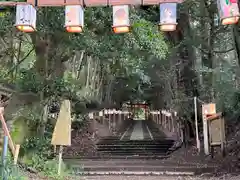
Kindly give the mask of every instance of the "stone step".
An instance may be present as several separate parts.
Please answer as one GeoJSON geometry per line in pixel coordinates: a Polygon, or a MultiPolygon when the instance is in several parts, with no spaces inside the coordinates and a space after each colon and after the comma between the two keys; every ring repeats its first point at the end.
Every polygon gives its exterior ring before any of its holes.
{"type": "Polygon", "coordinates": [[[173,145],[174,141],[163,142],[149,141],[144,142],[142,141],[137,142],[131,141],[133,142],[129,141],[107,141],[109,142],[105,142],[97,143],[97,145],[130,145],[128,146],[142,145],[146,146],[151,145],[160,145],[162,146],[167,145],[165,146],[173,145]]]}
{"type": "Polygon", "coordinates": [[[152,175],[189,175],[193,175],[213,172],[217,165],[210,164],[209,163],[207,167],[206,164],[187,163],[177,162],[170,160],[158,160],[154,159],[150,160],[142,159],[99,159],[95,160],[89,159],[64,159],[65,164],[73,169],[72,174],[77,175],[85,174],[86,175],[109,175],[113,174],[130,175],[147,175],[145,174],[152,175]]]}
{"type": "Polygon", "coordinates": [[[137,155],[141,156],[145,155],[143,156],[152,155],[157,156],[161,155],[162,156],[168,153],[168,152],[151,152],[147,151],[149,152],[144,152],[138,151],[140,152],[135,151],[137,152],[133,152],[117,151],[101,151],[101,154],[105,154],[116,155],[127,156],[131,155],[132,156],[137,155]]]}
{"type": "Polygon", "coordinates": [[[132,148],[130,149],[135,148],[168,148],[173,146],[173,142],[172,144],[97,144],[97,147],[115,148],[121,148],[119,147],[128,148],[132,148]]]}
{"type": "Polygon", "coordinates": [[[132,156],[126,155],[128,156],[124,155],[125,156],[121,155],[115,155],[103,154],[100,156],[101,155],[97,156],[93,156],[89,157],[79,156],[72,157],[68,156],[63,156],[63,159],[67,160],[78,159],[85,160],[83,159],[94,160],[129,160],[127,159],[136,160],[159,160],[169,158],[169,155],[167,154],[162,156],[152,155],[130,155],[132,156]]]}
{"type": "Polygon", "coordinates": [[[72,174],[77,175],[79,175],[83,173],[89,175],[98,174],[98,175],[119,174],[123,174],[134,175],[142,173],[143,175],[146,174],[150,174],[148,175],[155,174],[162,175],[166,174],[173,175],[193,175],[205,173],[209,172],[213,172],[214,168],[215,167],[206,167],[186,166],[188,165],[183,166],[179,166],[173,165],[169,166],[165,165],[165,166],[138,165],[99,165],[101,166],[93,165],[89,165],[83,164],[81,165],[72,165],[71,168],[72,170],[72,174]]]}
{"type": "MultiPolygon", "coordinates": [[[[206,164],[201,163],[187,162],[174,161],[169,159],[161,160],[147,160],[141,159],[137,160],[127,160],[119,159],[111,160],[105,159],[107,160],[102,159],[98,159],[94,160],[86,158],[71,158],[65,159],[64,157],[64,162],[68,163],[69,164],[75,165],[100,166],[115,166],[113,165],[120,166],[125,166],[134,165],[139,166],[137,165],[144,166],[159,166],[170,167],[174,166],[183,167],[187,167],[191,166],[196,167],[206,167],[206,164]]],[[[209,161],[208,166],[213,167],[217,167],[215,163],[210,163],[209,161]]]]}
{"type": "Polygon", "coordinates": [[[155,146],[151,147],[133,147],[135,146],[130,147],[120,146],[118,147],[114,146],[116,147],[103,146],[99,147],[98,145],[97,149],[98,151],[102,151],[109,150],[114,151],[118,150],[125,151],[165,151],[171,149],[171,145],[170,147],[160,147],[162,146],[158,147],[159,146],[153,147],[155,146]]]}

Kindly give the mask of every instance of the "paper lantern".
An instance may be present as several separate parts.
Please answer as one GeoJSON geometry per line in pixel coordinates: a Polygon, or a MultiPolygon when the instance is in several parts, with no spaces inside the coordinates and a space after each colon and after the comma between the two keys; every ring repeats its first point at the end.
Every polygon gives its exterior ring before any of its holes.
{"type": "Polygon", "coordinates": [[[120,5],[118,6],[113,6],[113,26],[112,26],[114,33],[125,33],[129,32],[130,28],[129,11],[129,6],[127,5],[120,5]]]}
{"type": "Polygon", "coordinates": [[[221,21],[222,25],[226,25],[235,24],[238,22],[239,18],[239,12],[238,1],[236,0],[217,0],[219,14],[221,21]]]}
{"type": "Polygon", "coordinates": [[[23,32],[32,32],[36,31],[36,17],[37,13],[36,8],[29,4],[21,4],[16,6],[16,23],[15,25],[17,29],[23,32]]]}
{"type": "Polygon", "coordinates": [[[108,110],[104,109],[104,114],[108,114],[108,110]]]}
{"type": "Polygon", "coordinates": [[[67,5],[69,6],[65,6],[65,27],[67,32],[74,33],[81,33],[83,31],[84,21],[84,11],[82,6],[80,5],[67,5]]]}
{"type": "Polygon", "coordinates": [[[160,6],[160,22],[159,26],[161,31],[172,31],[176,30],[177,20],[177,3],[161,3],[160,6]]]}
{"type": "Polygon", "coordinates": [[[94,114],[93,113],[89,113],[88,117],[89,115],[89,119],[93,119],[94,118],[94,114]]]}

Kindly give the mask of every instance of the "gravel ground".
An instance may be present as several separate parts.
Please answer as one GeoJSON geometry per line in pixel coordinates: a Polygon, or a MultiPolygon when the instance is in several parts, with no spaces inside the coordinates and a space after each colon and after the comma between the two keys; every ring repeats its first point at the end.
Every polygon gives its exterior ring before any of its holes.
{"type": "Polygon", "coordinates": [[[70,179],[73,180],[240,180],[240,176],[235,176],[235,177],[228,175],[230,176],[220,177],[200,177],[186,177],[168,176],[99,176],[81,177],[77,177],[70,179]]]}
{"type": "MultiPolygon", "coordinates": [[[[240,176],[226,175],[225,176],[217,177],[200,177],[202,176],[196,177],[192,177],[194,176],[189,177],[171,176],[97,176],[77,177],[73,177],[65,178],[65,180],[240,180],[240,176]]],[[[51,180],[48,178],[42,178],[35,176],[31,176],[33,177],[29,177],[29,180],[51,180]]]]}

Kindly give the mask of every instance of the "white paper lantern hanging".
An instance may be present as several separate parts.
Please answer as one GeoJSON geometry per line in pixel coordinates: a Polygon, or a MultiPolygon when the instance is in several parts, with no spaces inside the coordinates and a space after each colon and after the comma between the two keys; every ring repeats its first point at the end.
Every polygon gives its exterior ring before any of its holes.
{"type": "Polygon", "coordinates": [[[68,5],[66,6],[65,7],[65,27],[67,32],[74,33],[81,33],[83,31],[84,21],[84,10],[82,6],[80,5],[68,5]]]}
{"type": "Polygon", "coordinates": [[[177,20],[177,3],[161,3],[160,6],[160,24],[159,22],[160,30],[163,31],[172,31],[176,30],[177,20]]]}
{"type": "Polygon", "coordinates": [[[238,0],[217,0],[217,2],[219,14],[221,21],[222,25],[226,25],[235,24],[237,23],[239,19],[240,13],[239,14],[238,0]]]}
{"type": "Polygon", "coordinates": [[[36,8],[29,4],[20,4],[16,6],[16,21],[15,26],[19,31],[26,32],[32,32],[36,31],[36,19],[37,13],[36,8]]]}
{"type": "Polygon", "coordinates": [[[93,119],[94,118],[94,114],[93,113],[89,113],[89,119],[93,119]]]}
{"type": "Polygon", "coordinates": [[[119,5],[117,6],[113,6],[113,26],[112,26],[114,33],[125,33],[129,32],[130,28],[129,11],[129,6],[127,5],[119,5]]]}

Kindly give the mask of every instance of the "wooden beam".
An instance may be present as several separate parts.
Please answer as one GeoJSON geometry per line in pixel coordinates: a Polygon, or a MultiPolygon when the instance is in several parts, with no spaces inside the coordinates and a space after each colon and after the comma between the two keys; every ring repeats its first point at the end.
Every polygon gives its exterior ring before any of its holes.
{"type": "Polygon", "coordinates": [[[142,0],[142,5],[157,5],[161,3],[181,3],[184,1],[182,0],[142,0]]]}
{"type": "Polygon", "coordinates": [[[22,2],[8,1],[0,1],[0,5],[1,7],[4,6],[16,6],[18,4],[28,4],[28,2],[22,2]]]}
{"type": "Polygon", "coordinates": [[[210,116],[206,118],[207,121],[214,120],[222,117],[222,112],[218,113],[217,113],[210,116]]]}
{"type": "MultiPolygon", "coordinates": [[[[161,3],[181,3],[184,1],[182,0],[37,0],[37,6],[42,7],[55,7],[69,5],[81,5],[89,7],[101,6],[105,6],[124,5],[137,5],[135,6],[144,5],[157,5],[161,3]]],[[[15,6],[19,4],[32,4],[34,7],[36,2],[35,0],[27,0],[27,2],[23,2],[7,1],[2,1],[0,2],[0,6],[15,6]]]]}

